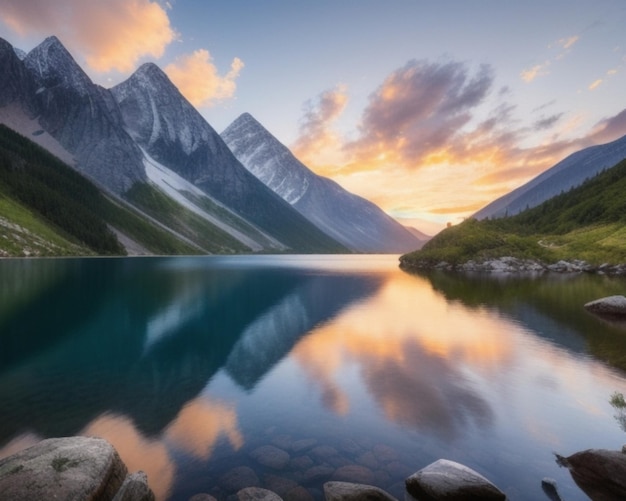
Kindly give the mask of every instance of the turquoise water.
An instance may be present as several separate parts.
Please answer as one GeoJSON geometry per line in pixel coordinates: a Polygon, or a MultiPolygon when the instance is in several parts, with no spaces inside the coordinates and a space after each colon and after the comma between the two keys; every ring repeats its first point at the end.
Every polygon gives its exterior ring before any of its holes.
{"type": "Polygon", "coordinates": [[[45,438],[80,434],[102,436],[114,444],[131,470],[145,470],[158,499],[186,500],[203,491],[225,500],[240,483],[252,482],[274,490],[287,499],[322,499],[322,483],[332,478],[376,484],[402,499],[404,477],[441,457],[462,462],[491,479],[513,500],[544,499],[541,478],[556,478],[563,498],[571,501],[588,499],[554,460],[553,451],[565,455],[587,448],[620,448],[626,437],[608,400],[614,391],[626,392],[626,328],[597,319],[583,311],[583,302],[626,291],[624,279],[582,275],[529,277],[435,274],[420,276],[401,272],[395,256],[239,256],[233,257],[24,260],[0,260],[0,456],[5,456],[45,438]]]}

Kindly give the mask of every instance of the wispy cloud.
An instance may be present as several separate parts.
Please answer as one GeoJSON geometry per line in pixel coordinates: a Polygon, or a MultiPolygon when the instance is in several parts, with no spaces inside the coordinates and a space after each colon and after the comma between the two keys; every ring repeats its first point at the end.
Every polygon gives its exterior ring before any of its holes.
{"type": "Polygon", "coordinates": [[[561,47],[566,50],[571,48],[579,39],[580,37],[577,35],[573,36],[572,36],[565,38],[563,38],[557,41],[557,45],[561,47]]]}
{"type": "Polygon", "coordinates": [[[594,90],[600,86],[603,82],[603,80],[601,79],[597,79],[589,85],[588,89],[590,90],[594,90]]]}
{"type": "Polygon", "coordinates": [[[543,130],[551,128],[560,120],[564,113],[558,113],[547,117],[543,117],[536,121],[534,125],[534,130],[543,130]]]}
{"type": "Polygon", "coordinates": [[[347,88],[342,84],[334,88],[324,91],[314,100],[306,101],[304,109],[304,115],[301,121],[298,138],[292,146],[292,150],[296,156],[306,163],[313,160],[318,164],[327,164],[333,160],[337,161],[341,155],[339,151],[343,140],[333,127],[334,123],[342,114],[348,102],[347,88]]]}
{"type": "Polygon", "coordinates": [[[53,2],[45,0],[0,1],[0,20],[19,35],[36,35],[45,36],[56,33],[73,52],[83,54],[88,67],[100,73],[114,70],[125,72],[131,71],[136,66],[139,59],[145,56],[157,58],[162,56],[167,45],[176,39],[177,35],[171,25],[166,11],[159,3],[148,0],[57,0],[53,2]]]}
{"type": "Polygon", "coordinates": [[[220,75],[208,50],[200,49],[189,55],[182,56],[173,63],[166,66],[164,70],[171,80],[192,104],[197,107],[211,106],[218,101],[233,97],[236,90],[236,80],[245,64],[237,57],[232,62],[229,70],[224,76],[220,75]]]}
{"type": "Polygon", "coordinates": [[[532,66],[520,72],[520,76],[524,81],[528,83],[532,82],[539,77],[545,76],[550,73],[550,67],[557,61],[564,59],[571,51],[570,49],[578,42],[580,38],[578,35],[562,38],[553,43],[548,46],[548,49],[555,49],[559,51],[548,59],[543,62],[532,66]]]}
{"type": "Polygon", "coordinates": [[[524,70],[520,73],[521,78],[526,82],[530,82],[534,81],[537,77],[546,75],[549,73],[548,68],[550,65],[550,61],[546,61],[544,62],[524,70]]]}
{"type": "Polygon", "coordinates": [[[412,60],[388,76],[382,84],[371,96],[362,117],[359,138],[345,147],[354,155],[356,162],[374,158],[388,160],[391,155],[401,163],[413,162],[416,166],[450,153],[454,139],[472,118],[472,109],[482,103],[493,85],[493,69],[483,64],[473,76],[464,63],[455,62],[436,63],[412,60]]]}

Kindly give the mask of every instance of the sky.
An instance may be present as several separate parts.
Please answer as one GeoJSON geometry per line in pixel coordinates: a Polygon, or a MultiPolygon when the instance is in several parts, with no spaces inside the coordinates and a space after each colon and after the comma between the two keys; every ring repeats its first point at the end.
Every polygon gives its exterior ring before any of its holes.
{"type": "Polygon", "coordinates": [[[367,198],[400,221],[432,235],[450,223],[455,225],[487,204],[528,181],[578,149],[615,140],[626,133],[626,0],[314,0],[0,0],[0,36],[27,52],[48,36],[57,35],[94,82],[108,88],[128,78],[143,62],[156,62],[218,133],[244,112],[249,112],[315,173],[332,178],[349,191],[367,198]]]}

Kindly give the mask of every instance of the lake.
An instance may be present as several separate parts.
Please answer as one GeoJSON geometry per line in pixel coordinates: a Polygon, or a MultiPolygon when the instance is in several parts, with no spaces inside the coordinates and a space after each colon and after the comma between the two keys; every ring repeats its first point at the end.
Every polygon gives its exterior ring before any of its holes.
{"type": "Polygon", "coordinates": [[[626,435],[609,400],[614,391],[626,393],[626,326],[605,322],[585,312],[582,304],[599,297],[626,292],[626,280],[597,275],[464,275],[439,272],[416,276],[399,270],[397,256],[236,256],[220,257],[0,260],[0,458],[51,436],[90,435],[105,437],[115,446],[131,471],[145,470],[158,500],[185,500],[202,491],[224,500],[240,483],[257,482],[289,499],[322,499],[322,484],[332,477],[374,484],[403,499],[403,478],[442,457],[461,462],[489,478],[513,500],[547,499],[540,486],[544,476],[556,479],[562,498],[572,501],[588,499],[554,459],[553,451],[566,456],[587,448],[620,449],[626,435]]]}

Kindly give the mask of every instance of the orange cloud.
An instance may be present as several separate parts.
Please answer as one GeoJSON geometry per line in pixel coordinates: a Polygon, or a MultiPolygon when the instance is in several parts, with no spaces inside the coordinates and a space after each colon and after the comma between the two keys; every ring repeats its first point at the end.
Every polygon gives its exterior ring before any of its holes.
{"type": "Polygon", "coordinates": [[[135,68],[139,59],[146,56],[157,58],[161,57],[165,49],[177,36],[170,24],[167,13],[159,3],[149,0],[61,0],[53,2],[45,0],[29,0],[17,2],[1,2],[0,7],[0,14],[4,23],[20,35],[47,35],[56,34],[72,52],[83,54],[89,67],[98,72],[106,72],[112,70],[127,72],[135,68]]]}
{"type": "Polygon", "coordinates": [[[601,79],[597,79],[589,85],[588,89],[590,90],[594,90],[600,86],[603,82],[603,80],[601,79]]]}
{"type": "Polygon", "coordinates": [[[537,77],[547,75],[548,71],[547,69],[550,65],[550,61],[545,61],[544,63],[536,65],[528,69],[522,71],[520,75],[524,81],[529,83],[536,79],[537,77]]]}
{"type": "Polygon", "coordinates": [[[560,40],[556,43],[564,49],[568,49],[572,47],[579,39],[580,37],[576,35],[569,37],[560,39],[560,40]]]}
{"type": "Polygon", "coordinates": [[[210,106],[216,101],[231,98],[236,90],[236,80],[245,64],[238,57],[233,60],[229,71],[224,76],[220,76],[209,52],[203,48],[180,58],[174,63],[167,65],[164,70],[172,81],[192,104],[197,107],[210,106]]]}

